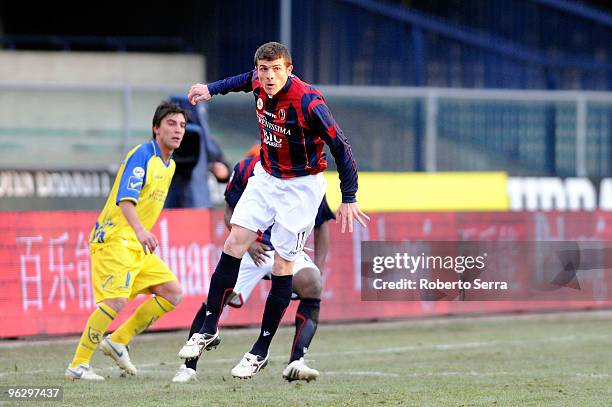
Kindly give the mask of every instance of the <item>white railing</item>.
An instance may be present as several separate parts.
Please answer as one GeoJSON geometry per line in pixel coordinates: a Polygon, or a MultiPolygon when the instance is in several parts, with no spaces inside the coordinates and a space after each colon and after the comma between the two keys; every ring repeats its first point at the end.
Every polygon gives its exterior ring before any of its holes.
{"type": "Polygon", "coordinates": [[[438,107],[440,99],[454,100],[528,102],[565,102],[574,103],[576,112],[575,147],[576,176],[587,176],[586,156],[587,130],[587,117],[588,103],[594,102],[603,103],[610,103],[611,113],[612,115],[612,92],[578,91],[558,91],[524,90],[430,88],[388,87],[333,86],[322,86],[318,88],[328,97],[339,96],[349,97],[355,95],[361,96],[366,95],[371,98],[394,98],[399,99],[420,98],[426,100],[425,127],[425,167],[426,171],[432,172],[437,170],[437,158],[436,154],[438,107]]]}
{"type": "MultiPolygon", "coordinates": [[[[191,85],[138,85],[111,83],[75,83],[0,81],[0,147],[0,166],[4,168],[54,168],[70,166],[73,154],[83,158],[74,162],[76,166],[99,167],[105,159],[110,164],[116,162],[134,142],[135,137],[144,137],[149,132],[153,109],[162,98],[174,93],[184,94],[191,85]],[[95,156],[87,152],[85,146],[92,141],[103,143],[104,136],[108,138],[109,152],[95,156]],[[63,146],[54,146],[55,138],[48,138],[50,134],[74,134],[69,141],[60,137],[58,143],[68,143],[63,146]]],[[[524,103],[564,103],[573,105],[575,110],[575,176],[588,176],[587,135],[589,112],[593,103],[610,105],[609,121],[612,121],[612,92],[513,90],[500,90],[339,86],[318,86],[344,129],[364,118],[348,114],[336,115],[335,107],[348,100],[376,104],[382,101],[387,103],[419,101],[424,106],[419,119],[423,124],[423,147],[417,154],[422,154],[424,171],[435,171],[439,169],[440,122],[439,113],[440,101],[511,102],[519,106],[524,103]]],[[[244,133],[244,144],[216,138],[225,146],[227,141],[237,153],[229,159],[238,158],[240,150],[254,139],[253,127],[240,124],[241,120],[250,124],[254,119],[248,107],[253,103],[252,97],[219,97],[209,103],[211,127],[223,130],[234,124],[236,133],[244,133]],[[232,116],[237,106],[245,109],[245,115],[232,116]],[[221,121],[216,115],[239,119],[235,124],[233,120],[221,121]]],[[[349,135],[352,144],[367,143],[356,128],[349,135]]],[[[367,120],[378,120],[374,115],[367,120]]],[[[410,129],[412,124],[407,122],[406,127],[410,129]]],[[[409,162],[413,157],[405,157],[409,162]]]]}

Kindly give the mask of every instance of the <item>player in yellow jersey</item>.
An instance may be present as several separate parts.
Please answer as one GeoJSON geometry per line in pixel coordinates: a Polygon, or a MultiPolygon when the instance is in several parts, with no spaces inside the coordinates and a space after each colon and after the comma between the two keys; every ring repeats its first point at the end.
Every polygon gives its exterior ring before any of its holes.
{"type": "Polygon", "coordinates": [[[186,122],[185,112],[177,104],[163,101],[156,109],[152,123],[153,138],[150,142],[136,146],[126,156],[120,167],[110,194],[90,236],[91,270],[96,308],[89,317],[72,361],[65,373],[66,378],[72,380],[105,380],[102,376],[96,374],[88,364],[98,344],[105,354],[111,357],[124,372],[131,375],[137,374],[137,370],[130,360],[127,345],[133,336],[143,331],[164,314],[174,309],[182,298],[182,289],[174,274],[160,258],[153,253],[158,245],[158,240],[151,230],[161,213],[175,169],[172,152],[179,147],[184,135],[186,122]],[[129,319],[112,334],[102,338],[111,322],[128,302],[140,293],[154,294],[136,309],[129,319]]]}

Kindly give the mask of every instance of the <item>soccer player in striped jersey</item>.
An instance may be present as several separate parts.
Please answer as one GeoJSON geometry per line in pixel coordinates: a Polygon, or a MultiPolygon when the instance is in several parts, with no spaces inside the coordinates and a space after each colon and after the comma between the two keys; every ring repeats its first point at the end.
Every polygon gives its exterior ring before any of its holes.
{"type": "Polygon", "coordinates": [[[170,269],[154,252],[158,244],[158,240],[151,230],[161,213],[175,169],[172,153],[180,144],[184,136],[186,119],[184,111],[174,103],[162,102],[155,111],[152,127],[153,139],[132,149],[126,156],[120,167],[113,186],[105,205],[90,235],[91,271],[96,308],[89,317],[72,361],[64,374],[68,380],[105,380],[102,376],[96,374],[90,366],[90,360],[98,345],[105,354],[111,357],[126,374],[133,375],[138,372],[130,360],[127,346],[129,341],[166,313],[174,309],[182,298],[182,287],[170,269]],[[140,293],[154,294],[135,310],[131,317],[109,336],[103,337],[111,322],[130,300],[140,293]]]}
{"type": "Polygon", "coordinates": [[[218,342],[218,321],[223,307],[236,283],[242,257],[261,232],[272,226],[271,240],[275,250],[272,272],[272,283],[263,314],[260,336],[252,348],[231,371],[233,377],[250,378],[267,364],[269,346],[291,297],[293,264],[313,228],[317,211],[325,193],[326,183],[322,173],[327,166],[323,144],[328,145],[335,160],[341,181],[342,203],[337,212],[337,222],[341,222],[341,231],[353,232],[353,220],[365,227],[369,218],[360,210],[356,201],[357,183],[357,170],[348,141],[334,119],[321,94],[311,86],[292,74],[293,66],[288,49],[282,44],[271,42],[260,46],[254,56],[255,70],[209,84],[194,84],[187,95],[193,103],[211,99],[214,95],[241,91],[254,93],[256,114],[260,129],[261,149],[261,160],[254,168],[254,173],[235,208],[231,219],[232,229],[224,244],[222,256],[211,279],[207,302],[207,315],[200,331],[192,336],[179,352],[179,357],[187,359],[199,356],[203,350],[218,342]]]}
{"type": "MultiPolygon", "coordinates": [[[[296,298],[300,301],[295,317],[295,333],[288,365],[283,371],[283,376],[287,381],[302,380],[308,381],[315,380],[320,373],[306,364],[304,357],[316,332],[320,307],[322,287],[322,275],[329,244],[329,231],[327,222],[335,217],[324,197],[319,207],[314,227],[314,244],[315,250],[314,263],[304,251],[297,256],[293,270],[292,288],[296,298]]],[[[262,278],[270,278],[273,265],[273,246],[271,242],[271,228],[268,228],[249,248],[241,263],[237,282],[227,304],[233,307],[240,308],[245,304],[252,291],[262,278]]],[[[248,157],[236,164],[225,193],[225,222],[228,229],[232,228],[230,221],[234,209],[253,174],[254,165],[260,161],[259,148],[257,148],[256,155],[248,157]]],[[[199,357],[186,360],[174,377],[172,382],[188,382],[196,379],[196,370],[199,357]]],[[[206,303],[203,303],[193,320],[189,335],[199,332],[206,315],[206,303]]]]}

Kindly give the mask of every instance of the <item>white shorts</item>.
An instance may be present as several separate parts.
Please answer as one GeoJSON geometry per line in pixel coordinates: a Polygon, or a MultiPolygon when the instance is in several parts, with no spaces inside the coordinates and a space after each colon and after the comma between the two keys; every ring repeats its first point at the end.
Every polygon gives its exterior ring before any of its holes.
{"type": "Polygon", "coordinates": [[[255,232],[259,231],[263,232],[272,225],[271,241],[277,253],[285,260],[293,261],[303,249],[305,243],[313,228],[318,209],[326,191],[326,182],[322,173],[288,179],[280,179],[272,176],[266,172],[258,161],[254,168],[254,174],[249,180],[246,187],[235,208],[230,222],[255,232]]]}
{"type": "MultiPolygon", "coordinates": [[[[248,253],[243,257],[240,267],[237,281],[229,301],[228,305],[238,308],[245,303],[255,287],[263,277],[271,275],[274,258],[274,251],[268,251],[269,258],[265,258],[265,264],[257,267],[248,253]]],[[[306,253],[302,251],[295,259],[293,270],[294,275],[304,269],[309,268],[313,269],[319,272],[318,268],[306,253]]]]}

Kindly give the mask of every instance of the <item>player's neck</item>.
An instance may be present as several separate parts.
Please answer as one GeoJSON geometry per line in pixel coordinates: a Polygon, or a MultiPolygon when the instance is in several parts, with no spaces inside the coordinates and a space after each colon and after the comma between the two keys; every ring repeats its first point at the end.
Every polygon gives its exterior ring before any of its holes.
{"type": "Polygon", "coordinates": [[[162,160],[167,164],[168,163],[173,151],[174,150],[165,149],[164,147],[160,146],[160,151],[162,160]]]}
{"type": "Polygon", "coordinates": [[[160,155],[163,161],[167,164],[174,150],[166,147],[156,139],[155,141],[159,149],[160,155]]]}

